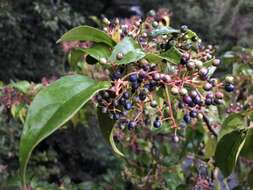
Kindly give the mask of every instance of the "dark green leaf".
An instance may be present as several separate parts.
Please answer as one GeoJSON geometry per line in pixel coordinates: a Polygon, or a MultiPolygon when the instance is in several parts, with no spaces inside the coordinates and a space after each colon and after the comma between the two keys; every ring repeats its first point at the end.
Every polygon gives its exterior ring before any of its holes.
{"type": "Polygon", "coordinates": [[[141,59],[145,56],[145,54],[140,48],[139,44],[136,43],[133,38],[128,37],[126,37],[115,46],[111,55],[109,59],[109,61],[114,62],[118,64],[127,64],[133,62],[135,62],[141,59]],[[119,53],[123,53],[124,55],[123,59],[119,60],[117,60],[117,54],[119,53]]]}
{"type": "Polygon", "coordinates": [[[247,180],[249,187],[253,188],[253,170],[252,168],[248,175],[247,180]]]}
{"type": "Polygon", "coordinates": [[[20,159],[21,173],[23,185],[25,182],[25,177],[27,164],[33,150],[40,142],[51,134],[59,128],[70,119],[72,118],[74,114],[78,112],[85,103],[93,97],[96,92],[100,90],[109,88],[110,83],[105,81],[103,82],[98,82],[93,80],[85,76],[78,75],[74,76],[67,76],[60,79],[51,84],[50,86],[40,91],[33,101],[29,108],[22,135],[20,145],[20,159]]]}
{"type": "Polygon", "coordinates": [[[153,38],[154,37],[161,35],[165,35],[175,33],[179,33],[180,31],[171,27],[162,27],[160,28],[154,29],[154,30],[150,32],[150,34],[153,38]]]}
{"type": "Polygon", "coordinates": [[[69,64],[72,66],[76,65],[81,59],[84,54],[84,51],[82,49],[78,48],[74,49],[72,49],[69,54],[68,57],[69,64]]]}
{"type": "Polygon", "coordinates": [[[99,122],[99,125],[102,133],[107,143],[110,144],[114,152],[118,155],[122,157],[124,157],[124,154],[119,151],[115,144],[113,137],[113,127],[115,123],[115,121],[109,118],[108,114],[102,113],[101,109],[99,108],[98,107],[97,114],[99,122]]]}
{"type": "Polygon", "coordinates": [[[247,135],[246,140],[240,155],[250,160],[253,160],[253,129],[250,129],[247,135]]]}
{"type": "Polygon", "coordinates": [[[214,159],[216,164],[220,169],[225,178],[226,177],[229,176],[233,170],[236,164],[238,157],[243,146],[245,142],[247,133],[247,130],[234,130],[234,131],[223,136],[219,142],[218,143],[216,150],[214,159]]]}
{"type": "Polygon", "coordinates": [[[172,47],[165,52],[160,55],[161,57],[170,62],[174,64],[179,64],[181,60],[182,55],[180,51],[175,47],[174,46],[172,47]]]}
{"type": "Polygon", "coordinates": [[[222,127],[219,134],[219,138],[223,137],[226,134],[231,132],[236,129],[241,129],[245,127],[245,124],[243,115],[240,113],[234,113],[230,115],[224,120],[224,121],[222,125],[222,127]]]}
{"type": "Polygon", "coordinates": [[[115,41],[114,42],[110,36],[109,36],[104,32],[95,28],[88,26],[78,26],[80,27],[76,27],[65,33],[57,42],[57,43],[65,41],[90,41],[104,43],[112,47],[116,44],[115,41]]]}

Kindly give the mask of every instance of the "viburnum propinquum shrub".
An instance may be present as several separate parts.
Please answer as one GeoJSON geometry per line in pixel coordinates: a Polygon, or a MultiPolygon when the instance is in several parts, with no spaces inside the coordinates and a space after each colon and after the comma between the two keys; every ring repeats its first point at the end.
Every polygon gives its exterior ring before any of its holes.
{"type": "MultiPolygon", "coordinates": [[[[89,76],[77,75],[68,75],[57,80],[37,94],[29,108],[26,119],[20,145],[20,158],[21,172],[23,185],[26,185],[25,176],[28,161],[35,146],[74,116],[83,106],[86,102],[91,101],[97,105],[98,118],[101,130],[106,139],[111,145],[116,155],[126,160],[127,156],[116,145],[114,137],[114,131],[133,131],[150,129],[159,130],[166,127],[173,135],[173,143],[184,142],[188,137],[183,136],[185,128],[193,131],[202,126],[201,130],[208,134],[206,138],[213,144],[205,145],[212,149],[209,157],[203,157],[203,161],[207,161],[213,169],[217,166],[225,177],[229,176],[233,170],[250,128],[250,115],[243,115],[241,119],[247,121],[246,127],[236,130],[236,126],[232,129],[223,123],[226,114],[223,109],[226,105],[235,90],[234,78],[230,76],[214,77],[215,72],[222,62],[214,56],[215,49],[212,45],[205,46],[197,35],[186,26],[176,29],[169,26],[169,13],[163,9],[157,12],[151,10],[144,21],[137,17],[123,20],[115,19],[111,22],[106,18],[102,19],[103,31],[87,26],[76,27],[63,35],[57,42],[75,43],[79,46],[70,50],[68,58],[71,65],[79,65],[82,69],[85,64],[89,65],[90,72],[84,72],[89,76]],[[225,128],[230,128],[220,135],[221,125],[225,128]]],[[[203,176],[200,168],[199,175],[195,176],[195,183],[192,188],[212,189],[214,187],[213,178],[203,176]]],[[[181,189],[186,186],[180,185],[181,189]]],[[[146,135],[145,140],[149,140],[146,135]]],[[[199,148],[203,147],[202,143],[199,148]]]]}

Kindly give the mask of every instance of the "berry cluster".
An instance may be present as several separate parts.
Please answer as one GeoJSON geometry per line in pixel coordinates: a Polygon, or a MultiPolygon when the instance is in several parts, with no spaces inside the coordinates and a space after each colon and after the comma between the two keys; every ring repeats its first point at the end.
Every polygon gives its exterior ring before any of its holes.
{"type": "MultiPolygon", "coordinates": [[[[150,35],[151,32],[163,25],[154,12],[143,22],[139,19],[135,18],[135,22],[128,22],[128,26],[124,20],[121,26],[118,20],[114,25],[108,21],[106,32],[110,35],[113,35],[114,27],[121,28],[120,33],[122,38],[126,35],[131,35],[140,45],[145,52],[150,53],[163,54],[174,48],[180,56],[178,64],[172,64],[169,59],[164,59],[158,64],[153,63],[151,59],[145,58],[127,65],[117,65],[112,62],[112,69],[111,73],[112,87],[108,90],[100,92],[96,97],[98,103],[104,113],[108,113],[112,119],[116,121],[121,126],[127,126],[129,130],[139,126],[144,126],[151,125],[156,128],[161,127],[164,122],[170,123],[173,128],[177,128],[181,121],[178,121],[178,112],[183,113],[182,120],[187,124],[201,120],[207,111],[209,106],[216,106],[223,103],[224,96],[224,92],[230,92],[234,91],[233,77],[229,76],[225,78],[225,82],[221,82],[216,78],[212,77],[214,70],[221,64],[220,60],[214,57],[215,48],[210,45],[206,47],[201,44],[201,41],[196,34],[183,25],[178,32],[168,34],[154,35],[150,35]]],[[[125,55],[121,52],[116,55],[118,60],[123,59],[125,55]]],[[[102,62],[107,63],[106,58],[102,62]]]]}

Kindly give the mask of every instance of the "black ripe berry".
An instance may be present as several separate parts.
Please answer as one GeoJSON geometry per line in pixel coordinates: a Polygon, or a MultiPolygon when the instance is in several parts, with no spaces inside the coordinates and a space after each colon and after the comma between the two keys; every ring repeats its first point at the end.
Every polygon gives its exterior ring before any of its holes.
{"type": "Polygon", "coordinates": [[[192,118],[196,118],[198,114],[196,111],[192,110],[190,113],[190,115],[192,118]]]}
{"type": "Polygon", "coordinates": [[[141,91],[143,92],[140,92],[139,97],[140,100],[143,101],[146,99],[146,95],[145,91],[141,91]]]}
{"type": "Polygon", "coordinates": [[[136,122],[134,121],[130,121],[128,124],[128,128],[129,130],[133,129],[136,125],[136,122]]]}
{"type": "Polygon", "coordinates": [[[159,119],[160,118],[155,118],[157,119],[153,122],[153,126],[156,128],[160,128],[161,127],[161,123],[159,119]]]}
{"type": "Polygon", "coordinates": [[[191,116],[187,113],[186,113],[183,118],[183,119],[186,123],[190,123],[191,121],[191,116]]]}
{"type": "Polygon", "coordinates": [[[129,81],[132,82],[137,82],[138,77],[137,74],[133,74],[129,76],[129,81]]]}
{"type": "Polygon", "coordinates": [[[205,105],[209,106],[210,105],[211,105],[213,101],[212,98],[206,98],[205,101],[205,105]]]}
{"type": "Polygon", "coordinates": [[[225,89],[227,92],[231,92],[234,91],[234,87],[235,88],[233,84],[229,83],[230,84],[225,84],[225,89]]]}
{"type": "Polygon", "coordinates": [[[132,85],[131,85],[133,90],[135,90],[141,85],[137,82],[133,82],[132,85]]]}
{"type": "Polygon", "coordinates": [[[130,95],[130,93],[129,92],[125,92],[124,91],[123,96],[125,99],[129,99],[130,95]]]}

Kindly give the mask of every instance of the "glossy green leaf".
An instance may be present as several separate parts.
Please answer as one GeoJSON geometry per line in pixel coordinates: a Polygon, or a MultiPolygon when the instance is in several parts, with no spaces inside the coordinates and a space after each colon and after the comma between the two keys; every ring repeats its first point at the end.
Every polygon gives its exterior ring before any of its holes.
{"type": "Polygon", "coordinates": [[[105,81],[103,82],[98,82],[93,80],[88,77],[79,75],[75,75],[73,76],[69,76],[63,77],[56,81],[46,88],[40,91],[33,101],[29,108],[22,135],[20,145],[20,162],[22,181],[24,185],[25,181],[25,177],[27,165],[29,159],[33,150],[40,142],[51,134],[59,128],[70,119],[72,118],[74,114],[78,112],[85,103],[93,97],[96,92],[100,90],[109,88],[110,83],[105,81]]]}
{"type": "Polygon", "coordinates": [[[168,26],[169,27],[162,27],[155,29],[154,30],[150,32],[150,36],[155,37],[161,35],[165,35],[174,33],[178,33],[181,31],[179,30],[178,30],[168,26]]]}
{"type": "Polygon", "coordinates": [[[78,26],[80,27],[76,27],[65,33],[57,42],[57,43],[67,41],[91,41],[93,42],[104,43],[112,47],[117,43],[109,36],[109,35],[102,31],[92,27],[88,26],[78,26]]]}
{"type": "Polygon", "coordinates": [[[141,49],[138,43],[133,39],[129,37],[126,37],[115,46],[111,55],[109,59],[109,61],[114,62],[118,64],[126,64],[130,63],[135,62],[145,57],[145,54],[141,49]],[[124,55],[123,59],[119,60],[117,60],[117,54],[119,53],[123,53],[124,55]]]}
{"type": "Polygon", "coordinates": [[[107,143],[110,144],[114,152],[118,155],[122,157],[124,157],[124,154],[117,148],[113,138],[113,127],[115,123],[115,121],[111,119],[108,115],[109,114],[102,113],[101,109],[99,107],[97,110],[97,114],[100,128],[103,135],[107,143]]]}
{"type": "Polygon", "coordinates": [[[245,128],[244,118],[242,114],[240,113],[234,113],[230,115],[229,115],[224,121],[222,125],[222,127],[219,133],[219,139],[223,137],[225,135],[231,132],[236,129],[240,129],[245,128]]]}
{"type": "Polygon", "coordinates": [[[182,55],[180,51],[175,47],[174,46],[172,47],[165,52],[160,55],[162,58],[172,63],[173,64],[179,64],[181,60],[182,55]]]}
{"type": "Polygon", "coordinates": [[[216,150],[214,160],[215,158],[215,165],[219,167],[221,171],[224,176],[225,177],[229,176],[233,170],[236,164],[238,157],[243,146],[245,142],[247,133],[247,130],[234,130],[234,131],[223,136],[219,142],[218,142],[216,150]]]}

